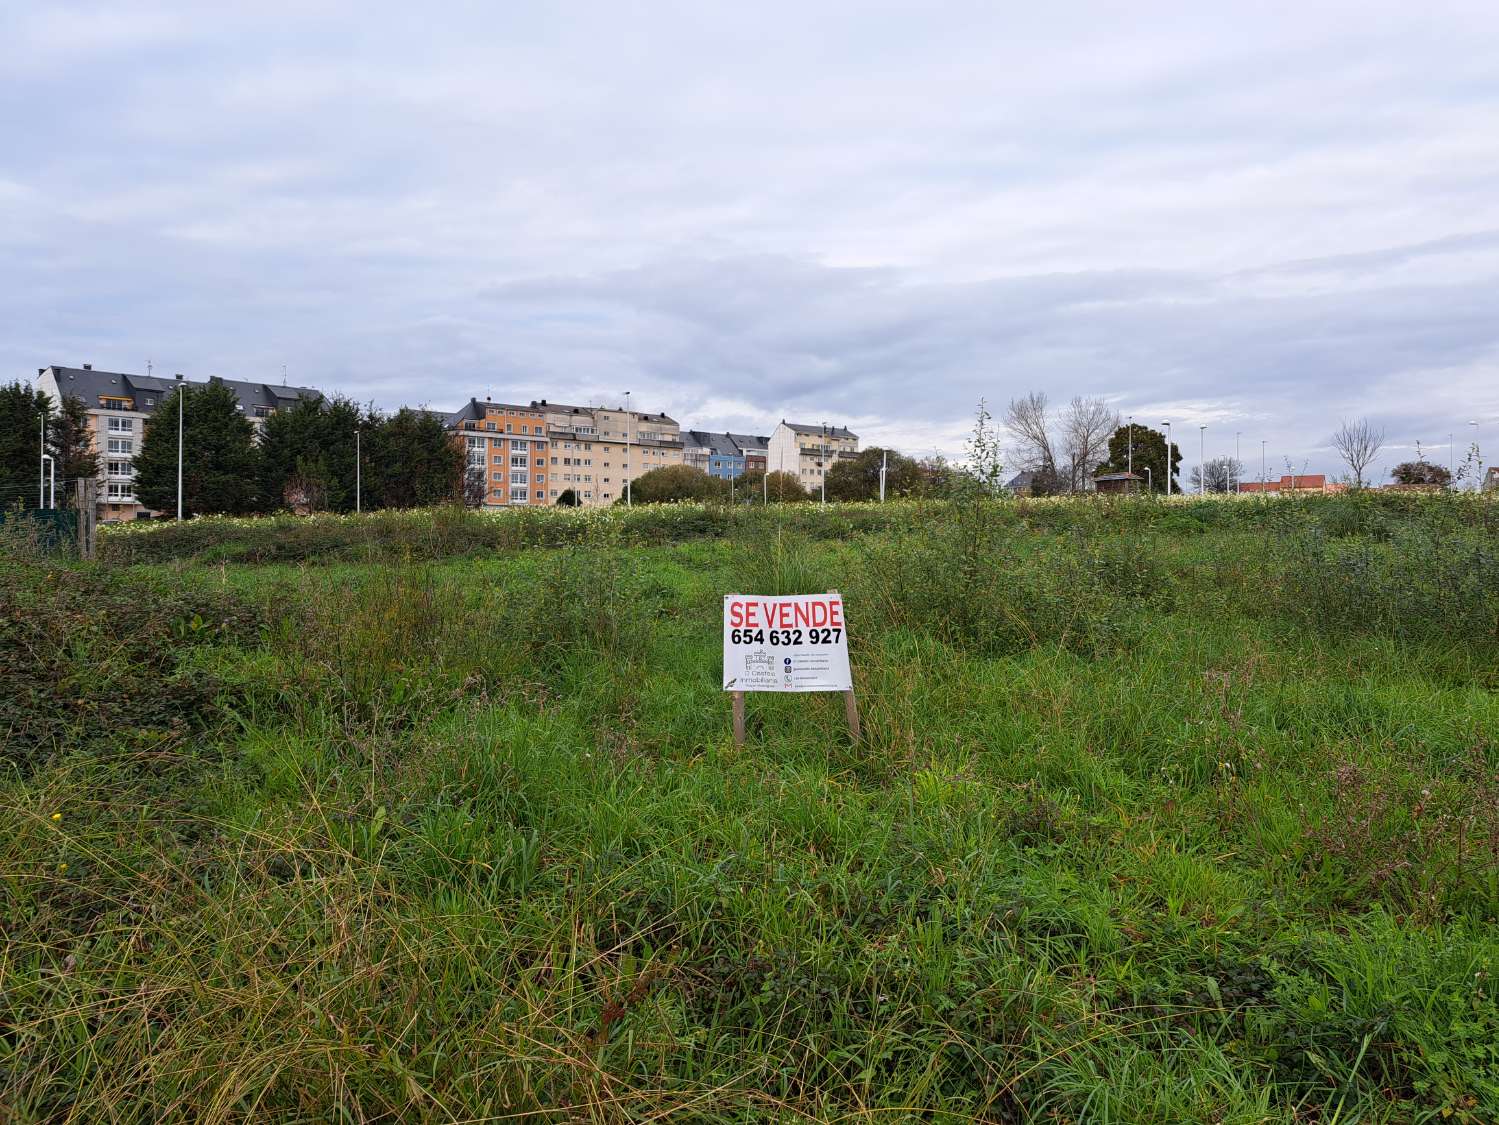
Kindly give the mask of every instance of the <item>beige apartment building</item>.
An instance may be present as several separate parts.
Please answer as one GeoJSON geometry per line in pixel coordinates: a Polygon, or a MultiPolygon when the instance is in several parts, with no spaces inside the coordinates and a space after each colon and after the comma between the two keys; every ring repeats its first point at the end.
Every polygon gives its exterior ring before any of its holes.
{"type": "Polygon", "coordinates": [[[805,489],[814,493],[821,488],[826,474],[837,460],[856,456],[858,449],[858,436],[845,427],[837,427],[791,423],[782,420],[770,437],[767,458],[767,472],[786,472],[795,475],[805,489]]]}
{"type": "Polygon", "coordinates": [[[571,490],[582,507],[610,506],[626,495],[626,483],[653,469],[684,463],[680,424],[663,413],[645,413],[616,408],[578,406],[540,400],[532,402],[530,408],[545,415],[550,443],[550,484],[548,502],[555,504],[563,493],[571,490]]]}

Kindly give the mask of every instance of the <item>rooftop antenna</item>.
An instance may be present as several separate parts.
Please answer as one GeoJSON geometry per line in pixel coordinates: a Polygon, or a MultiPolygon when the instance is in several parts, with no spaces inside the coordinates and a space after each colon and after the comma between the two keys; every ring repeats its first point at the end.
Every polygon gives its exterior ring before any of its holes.
{"type": "Polygon", "coordinates": [[[148,358],[147,365],[148,373],[148,377],[150,377],[152,373],[153,369],[153,365],[152,361],[148,358]]]}
{"type": "Polygon", "coordinates": [[[282,366],[283,372],[283,386],[287,386],[287,364],[283,362],[282,366]]]}

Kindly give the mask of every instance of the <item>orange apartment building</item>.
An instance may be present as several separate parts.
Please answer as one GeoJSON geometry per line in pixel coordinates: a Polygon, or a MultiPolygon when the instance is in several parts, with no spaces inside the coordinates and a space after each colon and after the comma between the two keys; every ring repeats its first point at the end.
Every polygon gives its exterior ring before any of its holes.
{"type": "Polygon", "coordinates": [[[545,411],[531,407],[471,399],[467,405],[448,417],[447,426],[464,446],[469,476],[484,478],[484,507],[537,506],[552,503],[556,497],[548,467],[551,443],[547,433],[545,411]]]}

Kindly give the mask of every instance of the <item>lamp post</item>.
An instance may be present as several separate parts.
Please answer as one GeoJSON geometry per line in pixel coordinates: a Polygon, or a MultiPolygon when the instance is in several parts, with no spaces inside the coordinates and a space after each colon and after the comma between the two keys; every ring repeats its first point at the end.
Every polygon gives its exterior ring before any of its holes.
{"type": "Polygon", "coordinates": [[[825,421],[821,425],[821,435],[822,439],[821,452],[820,485],[820,503],[826,504],[827,446],[827,425],[825,421]]]}
{"type": "Polygon", "coordinates": [[[1233,468],[1234,482],[1234,490],[1235,495],[1241,494],[1239,488],[1241,473],[1240,457],[1241,451],[1241,432],[1236,431],[1235,460],[1233,468]]]}
{"type": "Polygon", "coordinates": [[[1161,423],[1166,433],[1166,492],[1169,498],[1172,492],[1173,466],[1171,432],[1171,422],[1165,419],[1161,423]]]}
{"type": "Polygon", "coordinates": [[[627,507],[632,507],[632,491],[629,459],[630,455],[631,438],[630,425],[632,416],[631,405],[631,392],[625,391],[626,405],[626,425],[625,476],[625,486],[627,507]]]}
{"type": "Polygon", "coordinates": [[[1262,438],[1262,460],[1260,482],[1260,490],[1263,495],[1266,485],[1266,450],[1267,440],[1262,438]]]}
{"type": "Polygon", "coordinates": [[[1151,467],[1147,466],[1142,466],[1147,475],[1147,494],[1149,495],[1153,493],[1153,475],[1151,467]]]}
{"type": "Polygon", "coordinates": [[[1483,471],[1483,465],[1481,451],[1479,443],[1479,421],[1473,418],[1468,424],[1473,428],[1473,452],[1476,458],[1477,466],[1477,473],[1475,479],[1475,492],[1481,492],[1483,485],[1482,475],[1483,471]]]}
{"type": "Polygon", "coordinates": [[[178,386],[179,407],[178,429],[177,440],[177,520],[181,521],[183,517],[183,450],[185,385],[178,386]]]}
{"type": "Polygon", "coordinates": [[[43,454],[43,460],[45,464],[49,486],[49,497],[45,507],[56,509],[55,480],[55,460],[51,454],[43,454]]]}
{"type": "Polygon", "coordinates": [[[1205,495],[1206,489],[1205,448],[1205,424],[1200,424],[1199,486],[1199,496],[1205,495]]]}
{"type": "Polygon", "coordinates": [[[882,451],[882,460],[879,479],[879,492],[881,504],[885,501],[886,495],[886,481],[888,457],[888,451],[882,451]]]}
{"type": "Polygon", "coordinates": [[[42,413],[40,421],[39,468],[38,499],[37,507],[41,510],[45,505],[46,464],[48,457],[45,450],[46,438],[46,414],[42,413]]]}
{"type": "Polygon", "coordinates": [[[356,513],[362,513],[362,485],[361,430],[356,427],[355,435],[356,441],[356,513]]]}
{"type": "Polygon", "coordinates": [[[1127,471],[1132,475],[1133,471],[1132,456],[1133,420],[1133,415],[1128,416],[1127,433],[1127,471]]]}

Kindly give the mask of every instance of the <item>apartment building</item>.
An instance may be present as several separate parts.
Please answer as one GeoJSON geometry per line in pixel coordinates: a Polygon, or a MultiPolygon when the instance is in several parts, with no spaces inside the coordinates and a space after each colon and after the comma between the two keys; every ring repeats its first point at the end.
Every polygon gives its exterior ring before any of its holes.
{"type": "Polygon", "coordinates": [[[448,416],[447,426],[465,446],[467,473],[476,486],[482,481],[482,506],[493,508],[520,505],[543,505],[554,502],[558,493],[548,463],[551,447],[544,411],[532,407],[472,399],[464,407],[448,416]]]}
{"type": "Polygon", "coordinates": [[[735,434],[728,432],[718,433],[692,430],[683,432],[684,462],[720,479],[735,479],[749,471],[764,471],[765,459],[769,438],[735,434]]]}
{"type": "Polygon", "coordinates": [[[317,389],[210,377],[207,381],[186,380],[180,373],[170,378],[95,370],[90,363],[77,368],[55,365],[38,369],[38,387],[58,403],[65,395],[80,398],[86,406],[94,449],[99,458],[98,519],[104,522],[117,522],[153,514],[136,500],[134,457],[140,450],[146,421],[178,385],[202,387],[214,382],[228,386],[236,394],[240,410],[258,432],[268,417],[305,397],[323,397],[317,389]]]}
{"type": "Polygon", "coordinates": [[[581,506],[607,506],[624,496],[626,482],[656,468],[683,463],[683,441],[679,424],[663,413],[644,413],[615,408],[578,406],[541,400],[532,402],[531,408],[544,413],[550,442],[551,493],[548,502],[555,503],[562,492],[571,490],[581,506]]]}
{"type": "Polygon", "coordinates": [[[804,488],[814,490],[819,488],[831,467],[839,458],[853,458],[858,452],[858,436],[844,427],[831,427],[791,423],[782,420],[771,435],[768,443],[767,462],[769,472],[787,472],[796,476],[804,488]]]}

